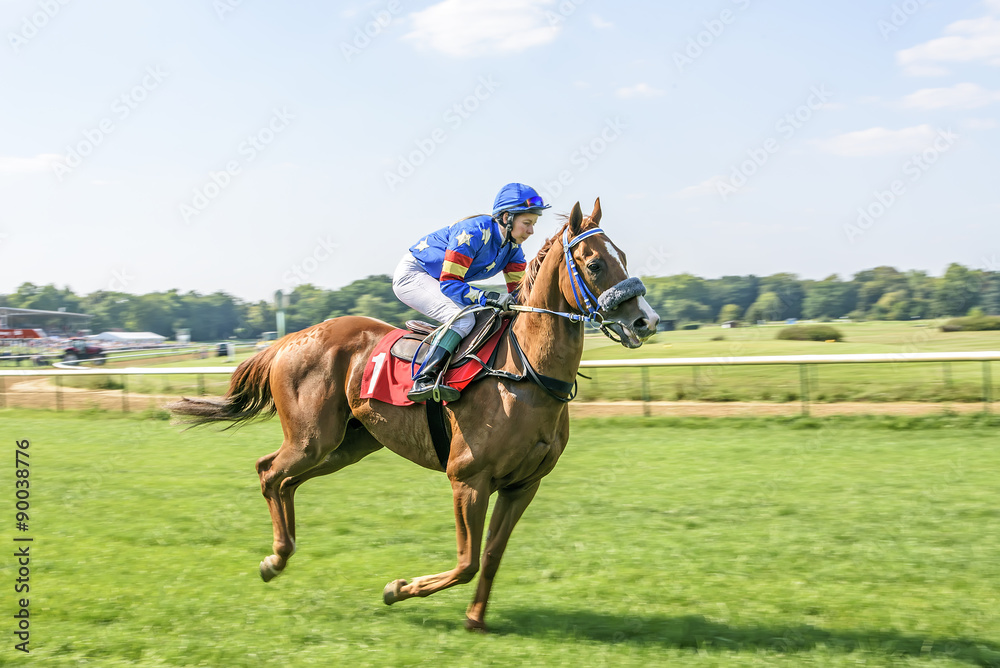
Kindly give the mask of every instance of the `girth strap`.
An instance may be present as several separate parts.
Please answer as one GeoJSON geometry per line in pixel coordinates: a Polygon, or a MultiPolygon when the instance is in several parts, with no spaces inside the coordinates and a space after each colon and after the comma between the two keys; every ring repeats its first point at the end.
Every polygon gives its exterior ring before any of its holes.
{"type": "Polygon", "coordinates": [[[446,470],[450,454],[451,439],[448,432],[444,416],[444,408],[442,403],[428,399],[425,403],[429,428],[435,450],[442,467],[446,470]]]}

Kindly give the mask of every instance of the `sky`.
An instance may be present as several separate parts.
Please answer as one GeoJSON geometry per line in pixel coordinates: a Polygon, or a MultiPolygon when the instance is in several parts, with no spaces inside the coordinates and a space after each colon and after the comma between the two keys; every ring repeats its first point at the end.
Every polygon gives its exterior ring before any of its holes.
{"type": "Polygon", "coordinates": [[[260,0],[174,0],[165,4],[115,0],[0,0],[0,293],[11,293],[24,282],[70,288],[79,295],[99,290],[225,292],[245,300],[269,299],[304,282],[331,290],[372,274],[390,274],[407,248],[428,233],[466,216],[489,212],[499,187],[514,180],[532,185],[552,204],[524,249],[530,258],[577,201],[588,214],[600,196],[605,231],[626,253],[634,276],[691,273],[703,277],[790,272],[812,280],[884,265],[941,275],[949,263],[1000,271],[1000,0],[768,0],[642,2],[598,0],[463,0],[267,3],[260,0]]]}

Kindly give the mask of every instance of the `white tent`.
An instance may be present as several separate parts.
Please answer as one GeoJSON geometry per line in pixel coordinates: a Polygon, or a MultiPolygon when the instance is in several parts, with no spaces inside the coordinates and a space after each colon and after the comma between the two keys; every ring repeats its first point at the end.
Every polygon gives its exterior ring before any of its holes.
{"type": "Polygon", "coordinates": [[[166,340],[166,337],[152,332],[104,332],[86,338],[112,343],[147,344],[153,344],[160,343],[166,340]]]}

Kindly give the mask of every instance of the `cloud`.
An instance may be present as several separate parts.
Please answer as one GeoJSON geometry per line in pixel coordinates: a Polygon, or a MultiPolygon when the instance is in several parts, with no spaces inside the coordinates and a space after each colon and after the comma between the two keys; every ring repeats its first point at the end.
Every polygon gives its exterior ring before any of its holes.
{"type": "Polygon", "coordinates": [[[952,108],[959,109],[971,109],[985,106],[1000,100],[1000,92],[991,91],[973,83],[960,83],[950,88],[929,88],[919,90],[903,98],[902,103],[905,108],[932,109],[952,108]]]}
{"type": "Polygon", "coordinates": [[[645,83],[639,83],[633,86],[619,88],[616,92],[616,96],[625,99],[658,97],[664,95],[664,91],[652,87],[645,83]]]}
{"type": "Polygon", "coordinates": [[[933,142],[938,133],[929,125],[923,124],[918,126],[894,130],[878,127],[847,133],[825,140],[817,140],[812,142],[824,151],[836,155],[850,157],[865,157],[886,155],[891,153],[921,151],[933,142]]]}
{"type": "Polygon", "coordinates": [[[977,62],[1000,67],[1000,0],[988,0],[984,4],[990,14],[976,19],[960,20],[949,25],[944,29],[947,36],[934,39],[896,53],[897,63],[903,67],[905,73],[912,76],[934,76],[946,74],[950,71],[943,64],[977,62]]]}
{"type": "Polygon", "coordinates": [[[964,127],[974,130],[988,130],[997,128],[1000,124],[994,119],[970,118],[963,122],[964,127]]]}
{"type": "Polygon", "coordinates": [[[721,183],[727,183],[725,176],[716,175],[698,184],[690,186],[670,194],[671,198],[681,199],[711,195],[718,195],[718,185],[721,183]]]}
{"type": "Polygon", "coordinates": [[[420,47],[433,50],[455,57],[470,57],[513,53],[554,41],[560,31],[559,24],[550,23],[545,6],[551,4],[552,0],[508,0],[503,3],[484,3],[477,0],[445,0],[409,16],[414,29],[402,38],[420,47]]]}
{"type": "Polygon", "coordinates": [[[44,171],[51,168],[51,163],[63,159],[63,156],[55,154],[40,154],[32,158],[27,158],[0,156],[0,173],[17,174],[31,173],[44,171]]]}
{"type": "Polygon", "coordinates": [[[613,28],[614,24],[605,20],[597,14],[593,14],[590,16],[590,20],[593,27],[600,29],[613,28]]]}

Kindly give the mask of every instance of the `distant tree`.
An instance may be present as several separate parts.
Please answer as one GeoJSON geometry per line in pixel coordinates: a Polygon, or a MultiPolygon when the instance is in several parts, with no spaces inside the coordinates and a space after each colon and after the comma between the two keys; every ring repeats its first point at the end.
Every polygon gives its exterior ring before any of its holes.
{"type": "Polygon", "coordinates": [[[153,293],[129,298],[127,316],[124,324],[126,329],[132,331],[150,331],[170,338],[174,336],[174,323],[180,310],[180,298],[175,289],[164,293],[153,293]]]}
{"type": "Polygon", "coordinates": [[[856,286],[852,283],[841,281],[837,275],[832,275],[821,281],[809,281],[805,287],[805,297],[803,301],[803,317],[811,319],[838,318],[847,314],[856,306],[856,286]]]}
{"type": "Polygon", "coordinates": [[[350,314],[370,317],[378,319],[391,324],[397,324],[397,318],[401,309],[397,308],[395,304],[390,304],[380,297],[366,294],[359,297],[355,303],[355,306],[351,309],[350,314]]]}
{"type": "Polygon", "coordinates": [[[854,276],[853,282],[858,285],[858,296],[857,309],[867,313],[885,293],[908,289],[907,277],[893,267],[881,266],[873,269],[860,272],[854,276]]]}
{"type": "Polygon", "coordinates": [[[720,310],[717,322],[723,323],[727,321],[734,321],[739,320],[744,310],[742,307],[736,304],[726,304],[720,310]]]}
{"type": "Polygon", "coordinates": [[[289,297],[289,307],[285,310],[286,316],[286,332],[292,332],[301,330],[323,321],[330,314],[333,297],[332,292],[317,288],[311,284],[300,284],[294,288],[289,297]]]}
{"type": "Polygon", "coordinates": [[[933,300],[933,308],[936,316],[950,316],[963,315],[972,307],[978,305],[982,278],[981,274],[972,271],[958,263],[951,263],[938,283],[933,300]]]}
{"type": "Polygon", "coordinates": [[[247,337],[252,338],[259,337],[264,331],[276,331],[276,325],[275,310],[273,304],[263,300],[246,306],[242,323],[247,332],[247,337]]]}
{"type": "Polygon", "coordinates": [[[750,274],[748,276],[724,276],[718,279],[705,280],[705,283],[709,297],[708,305],[712,308],[714,312],[718,312],[726,305],[732,304],[740,307],[742,313],[757,299],[759,291],[759,278],[750,274]]]}
{"type": "Polygon", "coordinates": [[[1000,272],[990,272],[984,276],[983,287],[980,303],[985,315],[1000,315],[1000,272]]]}
{"type": "Polygon", "coordinates": [[[802,317],[802,308],[805,295],[801,280],[795,274],[785,273],[780,273],[761,278],[759,289],[761,294],[772,293],[777,297],[779,306],[773,311],[768,312],[772,315],[768,318],[773,320],[802,317]]]}
{"type": "Polygon", "coordinates": [[[765,292],[759,296],[747,311],[745,319],[751,322],[786,319],[788,310],[776,292],[765,292]]]}
{"type": "Polygon", "coordinates": [[[892,292],[885,293],[872,308],[870,312],[871,317],[882,320],[904,320],[909,319],[910,303],[907,297],[908,294],[906,290],[900,290],[892,292]]]}
{"type": "Polygon", "coordinates": [[[130,306],[130,301],[136,297],[128,293],[107,291],[96,291],[84,297],[80,308],[81,312],[89,314],[93,316],[90,321],[89,328],[96,333],[118,329],[124,329],[130,306]]]}
{"type": "Polygon", "coordinates": [[[707,306],[691,300],[685,299],[667,299],[656,309],[662,320],[689,321],[698,321],[702,322],[711,320],[711,309],[707,306]]]}

